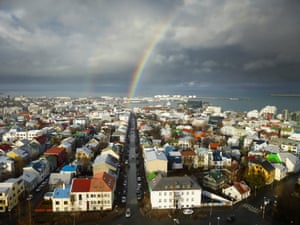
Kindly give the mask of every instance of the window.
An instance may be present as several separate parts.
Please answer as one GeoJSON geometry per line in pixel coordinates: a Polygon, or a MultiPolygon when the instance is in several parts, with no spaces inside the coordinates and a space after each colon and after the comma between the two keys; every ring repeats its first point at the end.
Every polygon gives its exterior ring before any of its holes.
{"type": "Polygon", "coordinates": [[[67,205],[69,203],[66,201],[64,201],[64,205],[67,205]]]}
{"type": "Polygon", "coordinates": [[[55,204],[58,205],[61,203],[58,201],[56,201],[55,204]]]}

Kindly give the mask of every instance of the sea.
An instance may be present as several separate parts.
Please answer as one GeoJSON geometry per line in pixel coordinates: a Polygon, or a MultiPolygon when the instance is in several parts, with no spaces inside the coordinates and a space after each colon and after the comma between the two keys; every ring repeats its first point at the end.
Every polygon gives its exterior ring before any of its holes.
{"type": "MultiPolygon", "coordinates": [[[[238,92],[234,92],[229,90],[223,92],[221,91],[215,91],[207,92],[209,91],[184,89],[167,92],[163,91],[158,92],[154,90],[148,89],[148,91],[143,93],[137,93],[135,97],[152,97],[156,95],[173,95],[192,96],[196,97],[203,102],[207,102],[211,105],[220,106],[223,111],[233,111],[242,112],[254,110],[260,110],[266,106],[275,106],[277,109],[277,113],[287,110],[290,112],[300,112],[300,94],[292,96],[290,95],[274,95],[269,92],[259,92],[255,90],[238,92]]],[[[51,97],[65,96],[76,97],[99,97],[103,96],[122,97],[128,97],[127,89],[121,92],[107,88],[105,91],[103,88],[89,93],[80,93],[80,91],[68,90],[61,88],[59,90],[55,90],[52,88],[46,88],[38,89],[35,87],[31,87],[27,89],[18,89],[18,91],[6,90],[1,87],[0,92],[0,96],[9,96],[42,97],[42,96],[51,97]]],[[[166,104],[164,103],[158,102],[157,104],[166,104]]],[[[153,102],[148,104],[154,104],[153,102]]]]}
{"type": "MultiPolygon", "coordinates": [[[[222,111],[249,112],[248,111],[256,110],[260,111],[262,109],[267,106],[275,106],[277,110],[277,114],[283,112],[283,110],[287,110],[290,112],[300,112],[300,97],[275,97],[271,96],[262,98],[263,97],[251,98],[238,98],[234,97],[230,98],[222,98],[213,96],[209,97],[205,96],[205,97],[198,96],[196,100],[200,100],[204,103],[214,106],[220,106],[222,109],[222,111]]],[[[131,107],[142,107],[152,105],[167,105],[167,103],[171,103],[172,106],[176,106],[181,101],[168,102],[170,101],[154,101],[149,103],[143,102],[131,103],[131,107]]]]}

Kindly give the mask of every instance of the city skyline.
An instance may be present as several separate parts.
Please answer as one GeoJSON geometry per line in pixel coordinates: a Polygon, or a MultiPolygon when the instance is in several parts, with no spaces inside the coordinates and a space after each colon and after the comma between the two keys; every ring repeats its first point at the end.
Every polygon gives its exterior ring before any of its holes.
{"type": "Polygon", "coordinates": [[[1,82],[0,89],[2,93],[20,93],[24,94],[34,92],[53,96],[68,92],[78,96],[94,95],[100,93],[133,97],[138,95],[171,93],[176,94],[188,93],[213,95],[214,91],[220,95],[226,92],[228,97],[250,93],[298,93],[300,62],[299,42],[300,32],[297,25],[300,19],[300,4],[296,1],[283,2],[279,1],[248,1],[250,0],[223,2],[217,0],[209,1],[195,1],[191,0],[179,1],[168,0],[162,1],[99,1],[95,2],[67,1],[54,4],[52,0],[34,1],[11,1],[5,0],[0,2],[0,74],[1,82]]]}

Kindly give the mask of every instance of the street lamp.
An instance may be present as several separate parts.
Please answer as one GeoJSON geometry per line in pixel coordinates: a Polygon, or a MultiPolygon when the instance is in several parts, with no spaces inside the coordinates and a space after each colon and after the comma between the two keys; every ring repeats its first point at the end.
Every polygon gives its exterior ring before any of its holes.
{"type": "Polygon", "coordinates": [[[220,217],[217,217],[218,223],[217,224],[219,225],[220,217]]]}

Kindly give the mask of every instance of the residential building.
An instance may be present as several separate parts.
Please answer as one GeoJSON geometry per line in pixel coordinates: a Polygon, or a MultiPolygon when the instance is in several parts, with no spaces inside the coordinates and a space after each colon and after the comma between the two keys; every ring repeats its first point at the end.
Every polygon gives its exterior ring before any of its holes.
{"type": "Polygon", "coordinates": [[[167,174],[168,165],[168,161],[164,153],[155,150],[151,150],[149,151],[145,151],[144,154],[144,163],[146,175],[152,172],[159,172],[165,175],[166,174],[167,174]]]}
{"type": "Polygon", "coordinates": [[[182,156],[180,152],[178,151],[172,151],[168,152],[168,157],[167,155],[168,163],[168,170],[172,170],[181,169],[183,168],[182,156]]]}
{"type": "Polygon", "coordinates": [[[24,187],[24,183],[22,177],[17,177],[19,178],[11,178],[5,181],[0,183],[0,213],[6,212],[10,212],[19,202],[21,197],[24,193],[25,189],[24,187]]]}
{"type": "Polygon", "coordinates": [[[258,174],[262,175],[265,179],[266,184],[270,184],[274,181],[275,175],[275,169],[269,161],[259,158],[251,160],[250,160],[248,164],[248,173],[250,173],[254,175],[258,175],[258,174]]]}
{"type": "Polygon", "coordinates": [[[59,147],[53,146],[55,147],[52,147],[48,149],[44,152],[44,154],[46,157],[50,156],[54,156],[56,157],[57,165],[58,167],[62,166],[65,162],[66,156],[66,149],[63,147],[59,147]]]}
{"type": "Polygon", "coordinates": [[[70,173],[51,173],[49,179],[49,190],[52,191],[58,188],[62,189],[64,187],[68,187],[66,186],[71,185],[72,179],[72,174],[70,173]]]}
{"type": "Polygon", "coordinates": [[[223,194],[227,196],[232,200],[237,202],[247,198],[250,196],[251,191],[250,187],[244,182],[242,181],[240,182],[234,182],[233,185],[227,188],[225,188],[222,190],[223,194]]]}
{"type": "Polygon", "coordinates": [[[284,164],[287,169],[288,173],[296,173],[300,171],[300,159],[295,155],[291,153],[287,152],[280,152],[282,153],[278,153],[278,155],[280,159],[284,164]]]}
{"type": "Polygon", "coordinates": [[[23,173],[22,177],[24,181],[24,185],[25,189],[27,192],[31,192],[35,188],[37,187],[40,181],[40,176],[37,174],[31,171],[26,171],[28,172],[23,173]]]}
{"type": "Polygon", "coordinates": [[[277,181],[279,181],[283,179],[287,176],[288,172],[287,166],[286,168],[283,164],[277,163],[272,163],[272,165],[275,169],[274,179],[277,181]]]}
{"type": "Polygon", "coordinates": [[[52,208],[53,212],[60,212],[73,211],[72,208],[72,204],[70,196],[70,185],[63,185],[63,187],[54,189],[52,197],[52,208]]]}
{"type": "Polygon", "coordinates": [[[49,176],[50,172],[50,167],[48,162],[49,161],[43,158],[39,158],[38,160],[32,161],[29,165],[24,167],[23,170],[23,175],[27,173],[33,173],[37,175],[38,179],[38,183],[42,181],[47,177],[49,176]]]}
{"type": "Polygon", "coordinates": [[[93,165],[93,174],[97,174],[100,172],[108,172],[112,171],[117,177],[119,171],[118,170],[119,161],[117,157],[116,159],[112,154],[99,154],[95,159],[93,165]]]}
{"type": "Polygon", "coordinates": [[[94,157],[94,153],[91,149],[91,148],[86,147],[88,146],[84,146],[82,147],[76,148],[76,151],[75,158],[79,161],[83,160],[92,161],[93,157],[94,157]]]}
{"type": "Polygon", "coordinates": [[[198,158],[196,153],[195,152],[195,151],[188,149],[190,150],[185,150],[181,151],[182,158],[183,164],[183,166],[190,169],[191,168],[196,168],[198,165],[197,160],[198,162],[198,158]]]}
{"type": "Polygon", "coordinates": [[[225,186],[226,182],[227,179],[225,175],[224,176],[220,170],[211,170],[205,177],[204,175],[203,182],[203,186],[207,188],[212,190],[217,191],[221,190],[225,186]]]}

